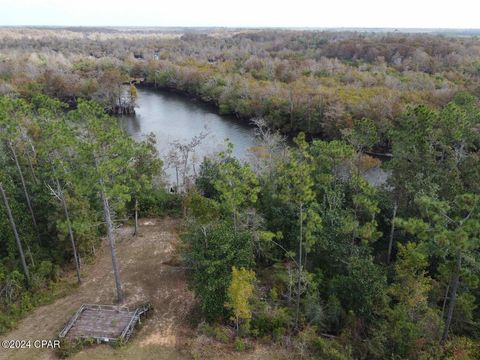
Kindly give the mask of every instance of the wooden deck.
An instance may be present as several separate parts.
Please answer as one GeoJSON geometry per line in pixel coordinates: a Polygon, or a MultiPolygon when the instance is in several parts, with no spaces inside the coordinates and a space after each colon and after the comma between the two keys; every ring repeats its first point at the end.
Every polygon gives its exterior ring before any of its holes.
{"type": "Polygon", "coordinates": [[[59,334],[59,338],[76,339],[94,339],[98,342],[106,342],[127,341],[133,331],[135,326],[140,320],[140,316],[149,310],[149,306],[144,306],[131,310],[125,307],[120,307],[112,305],[99,305],[83,304],[80,308],[72,317],[59,334]]]}

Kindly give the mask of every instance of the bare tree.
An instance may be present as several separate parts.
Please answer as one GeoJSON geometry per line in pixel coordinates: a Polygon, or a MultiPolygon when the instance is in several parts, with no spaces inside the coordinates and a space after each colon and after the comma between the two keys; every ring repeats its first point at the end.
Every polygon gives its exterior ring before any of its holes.
{"type": "Polygon", "coordinates": [[[30,276],[28,268],[26,263],[23,249],[19,235],[17,229],[6,194],[3,187],[3,185],[0,181],[0,190],[7,213],[17,244],[21,260],[22,267],[28,284],[30,284],[30,276]]]}
{"type": "Polygon", "coordinates": [[[176,183],[175,185],[177,190],[179,189],[180,183],[179,178],[179,174],[180,162],[181,164],[179,153],[173,148],[171,148],[168,153],[167,156],[166,160],[168,168],[169,167],[173,167],[175,170],[176,179],[176,183]]]}
{"type": "Polygon", "coordinates": [[[393,213],[391,221],[391,226],[389,238],[388,250],[387,259],[387,263],[390,264],[391,260],[391,256],[393,247],[393,243],[395,230],[395,221],[397,213],[398,206],[397,202],[395,202],[393,210],[393,213]]]}
{"type": "Polygon", "coordinates": [[[286,138],[277,131],[272,131],[268,126],[266,121],[262,118],[255,118],[251,120],[251,124],[255,126],[256,143],[257,145],[249,159],[253,169],[258,173],[265,172],[269,177],[273,172],[276,159],[280,158],[286,155],[286,138]]]}
{"type": "Polygon", "coordinates": [[[9,149],[10,149],[21,181],[22,187],[29,211],[31,215],[33,224],[38,236],[38,227],[36,219],[31,202],[31,199],[27,190],[27,189],[24,177],[19,162],[15,149],[15,147],[11,141],[9,141],[8,144],[9,149]]]}
{"type": "Polygon", "coordinates": [[[134,227],[134,232],[133,236],[137,236],[138,232],[138,213],[139,209],[138,198],[135,198],[135,205],[134,212],[135,210],[134,218],[135,222],[134,227]]]}
{"type": "Polygon", "coordinates": [[[103,188],[103,180],[101,180],[102,186],[101,194],[104,212],[104,218],[107,228],[107,236],[109,243],[111,251],[112,264],[115,282],[118,303],[122,303],[124,299],[117,261],[116,253],[115,240],[113,230],[113,225],[110,205],[103,188]]]}
{"type": "MultiPolygon", "coordinates": [[[[122,303],[124,299],[118,266],[116,251],[114,232],[112,217],[112,213],[110,205],[107,197],[104,179],[101,175],[99,178],[100,191],[100,195],[102,202],[104,219],[107,229],[107,237],[111,251],[112,265],[117,296],[117,302],[122,303]]],[[[98,172],[99,163],[98,162],[97,155],[94,152],[94,156],[95,166],[98,172]]]]}
{"type": "Polygon", "coordinates": [[[188,188],[190,177],[190,162],[191,162],[194,175],[196,171],[194,165],[195,165],[194,154],[195,150],[208,135],[208,132],[201,132],[200,134],[195,136],[187,143],[183,143],[177,140],[171,143],[172,149],[169,151],[168,160],[169,165],[174,165],[176,173],[177,189],[180,185],[179,177],[181,177],[181,185],[184,191],[188,188]]]}
{"type": "Polygon", "coordinates": [[[77,280],[79,284],[81,283],[80,268],[80,263],[78,254],[73,233],[68,207],[66,202],[64,190],[62,188],[58,179],[55,179],[56,187],[55,191],[51,186],[47,185],[52,195],[56,197],[60,201],[62,205],[65,217],[67,223],[67,227],[73,251],[74,258],[76,269],[77,280]]]}

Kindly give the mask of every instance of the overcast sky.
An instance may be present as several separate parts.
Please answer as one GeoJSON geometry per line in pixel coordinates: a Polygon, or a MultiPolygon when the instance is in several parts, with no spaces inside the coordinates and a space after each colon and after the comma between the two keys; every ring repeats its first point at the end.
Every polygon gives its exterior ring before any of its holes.
{"type": "Polygon", "coordinates": [[[239,27],[387,27],[410,28],[480,28],[480,0],[334,0],[294,0],[290,1],[276,0],[171,0],[167,1],[155,0],[0,0],[0,25],[16,25],[123,26],[216,26],[239,27]]]}

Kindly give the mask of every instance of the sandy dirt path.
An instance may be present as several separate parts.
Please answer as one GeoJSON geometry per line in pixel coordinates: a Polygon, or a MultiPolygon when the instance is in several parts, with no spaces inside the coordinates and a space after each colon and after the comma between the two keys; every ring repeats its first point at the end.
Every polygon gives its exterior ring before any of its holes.
{"type": "MultiPolygon", "coordinates": [[[[130,358],[149,359],[172,359],[183,358],[187,356],[185,343],[192,334],[188,322],[188,316],[193,303],[193,294],[188,290],[184,270],[177,265],[175,250],[178,239],[176,229],[177,221],[170,219],[145,219],[140,222],[140,234],[137,238],[131,236],[133,229],[129,227],[123,227],[117,230],[117,251],[121,276],[126,296],[125,305],[130,306],[145,302],[151,302],[154,308],[152,316],[145,321],[144,325],[124,348],[114,349],[107,345],[94,346],[74,355],[74,359],[130,358]]],[[[86,265],[83,270],[83,284],[68,295],[50,304],[38,308],[20,322],[15,330],[0,338],[0,340],[11,339],[54,339],[64,324],[82,303],[113,304],[115,297],[113,277],[109,248],[104,243],[93,264],[86,265]]],[[[52,350],[25,349],[21,350],[0,350],[0,359],[57,359],[55,354],[52,350]]]]}

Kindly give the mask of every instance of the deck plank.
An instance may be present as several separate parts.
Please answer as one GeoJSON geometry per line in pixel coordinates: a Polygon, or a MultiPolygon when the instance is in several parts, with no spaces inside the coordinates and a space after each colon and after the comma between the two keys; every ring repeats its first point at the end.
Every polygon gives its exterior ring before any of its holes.
{"type": "Polygon", "coordinates": [[[126,328],[131,322],[133,317],[134,325],[138,320],[138,316],[136,316],[136,311],[132,311],[125,308],[120,308],[108,305],[82,305],[84,308],[78,317],[77,317],[68,331],[65,337],[69,339],[82,338],[92,338],[100,340],[104,340],[108,339],[110,341],[118,339],[126,328]]]}

